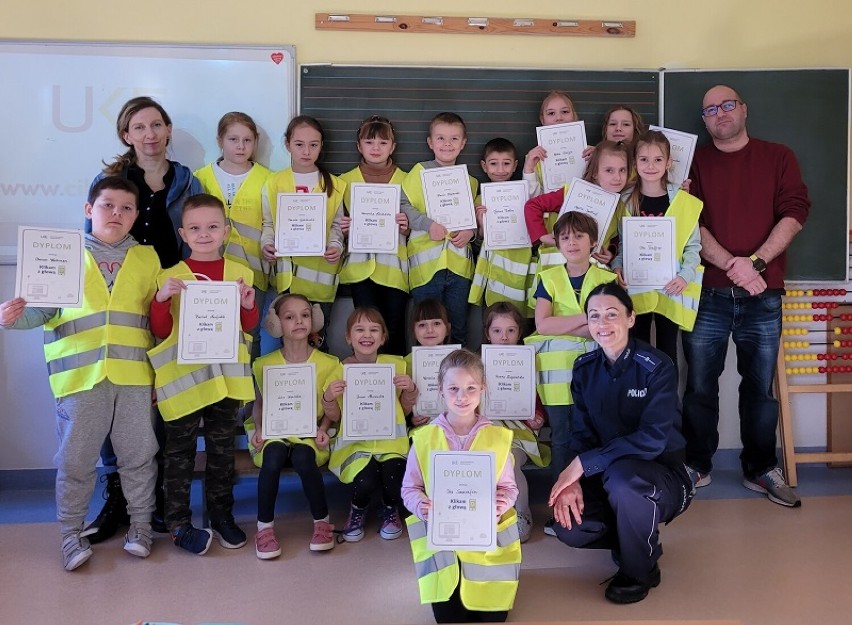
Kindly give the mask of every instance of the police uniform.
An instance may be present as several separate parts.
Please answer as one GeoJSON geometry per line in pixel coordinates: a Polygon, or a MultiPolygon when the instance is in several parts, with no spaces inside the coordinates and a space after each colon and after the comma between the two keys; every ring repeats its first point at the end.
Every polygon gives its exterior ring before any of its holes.
{"type": "Polygon", "coordinates": [[[580,481],[585,506],[581,525],[573,525],[571,530],[555,525],[558,538],[569,546],[611,549],[623,572],[637,580],[648,580],[662,551],[659,541],[658,523],[669,522],[687,508],[695,491],[684,467],[685,440],[681,432],[681,414],[677,392],[677,376],[673,363],[664,353],[643,342],[631,339],[615,363],[610,363],[601,348],[576,359],[571,387],[574,401],[570,447],[571,459],[579,456],[585,473],[580,481]]]}

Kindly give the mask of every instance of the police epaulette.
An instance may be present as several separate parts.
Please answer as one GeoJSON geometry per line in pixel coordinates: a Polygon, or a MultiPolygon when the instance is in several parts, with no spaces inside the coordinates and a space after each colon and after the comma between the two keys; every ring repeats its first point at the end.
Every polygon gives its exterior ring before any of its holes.
{"type": "Polygon", "coordinates": [[[644,350],[637,349],[633,355],[633,360],[639,364],[645,369],[650,372],[654,371],[662,362],[662,359],[655,354],[644,350]]]}
{"type": "Polygon", "coordinates": [[[576,359],[574,363],[574,368],[581,366],[594,360],[597,354],[598,350],[597,349],[590,352],[583,354],[576,359]]]}

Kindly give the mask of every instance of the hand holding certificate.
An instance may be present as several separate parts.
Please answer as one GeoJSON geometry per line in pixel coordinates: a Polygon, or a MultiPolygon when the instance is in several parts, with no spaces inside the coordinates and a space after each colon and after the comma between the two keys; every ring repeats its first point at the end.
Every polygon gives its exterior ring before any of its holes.
{"type": "Polygon", "coordinates": [[[485,384],[486,388],[483,413],[491,420],[510,419],[527,420],[535,414],[535,350],[533,346],[519,346],[484,344],[482,348],[482,358],[485,369],[485,384]]]}
{"type": "Polygon", "coordinates": [[[239,285],[235,282],[202,281],[186,283],[180,302],[178,348],[178,364],[238,363],[238,351],[241,330],[239,309],[240,305],[239,285]]]}
{"type": "Polygon", "coordinates": [[[473,229],[477,227],[476,223],[475,212],[468,173],[466,165],[460,165],[428,169],[423,169],[420,173],[428,217],[446,228],[448,232],[473,229]]]}
{"type": "Polygon", "coordinates": [[[441,414],[441,401],[437,378],[441,361],[452,352],[462,347],[458,344],[428,347],[424,346],[412,346],[412,378],[418,390],[418,395],[413,411],[416,416],[428,416],[431,420],[441,414]]]}
{"type": "Polygon", "coordinates": [[[547,156],[542,163],[543,179],[543,184],[545,191],[552,191],[560,188],[574,178],[581,178],[587,164],[581,155],[587,144],[584,121],[574,122],[537,127],[536,131],[539,145],[547,151],[547,156]]]}
{"type": "Polygon", "coordinates": [[[486,207],[484,222],[484,243],[483,248],[492,250],[529,248],[531,244],[524,216],[524,206],[528,198],[527,184],[522,181],[499,183],[486,183],[481,186],[481,197],[482,205],[486,207]]]}
{"type": "Polygon", "coordinates": [[[496,460],[494,452],[453,452],[432,450],[429,459],[431,493],[427,492],[432,504],[427,525],[427,549],[436,551],[447,550],[457,550],[486,552],[496,550],[496,460]]]}
{"type": "Polygon", "coordinates": [[[343,364],[345,388],[343,399],[342,428],[342,438],[348,440],[396,439],[396,408],[397,404],[396,391],[393,381],[395,370],[394,364],[377,364],[343,364]]]}
{"type": "Polygon", "coordinates": [[[263,368],[263,412],[261,434],[262,439],[291,437],[306,438],[315,437],[317,432],[317,410],[316,365],[312,363],[269,366],[263,368]]]}
{"type": "Polygon", "coordinates": [[[65,308],[81,308],[84,277],[84,236],[81,230],[24,227],[20,226],[18,230],[18,241],[15,294],[26,300],[26,306],[65,308]]]}
{"type": "Polygon", "coordinates": [[[624,217],[623,222],[623,235],[624,275],[630,291],[638,287],[645,289],[661,289],[676,276],[678,263],[675,253],[675,221],[673,217],[624,217]]]}
{"type": "Polygon", "coordinates": [[[600,252],[604,243],[605,236],[609,228],[620,198],[618,194],[609,192],[594,184],[576,178],[571,181],[569,190],[564,199],[559,215],[560,216],[569,211],[578,211],[589,215],[595,219],[598,225],[598,240],[594,252],[600,252]]]}
{"type": "Polygon", "coordinates": [[[396,217],[400,209],[400,186],[395,184],[381,184],[351,183],[350,188],[350,214],[352,219],[349,235],[349,251],[355,253],[397,253],[399,241],[399,228],[396,222],[396,217]]]}
{"type": "Polygon", "coordinates": [[[323,193],[278,193],[277,198],[277,208],[275,224],[275,247],[278,256],[323,256],[326,249],[327,230],[326,216],[327,196],[323,193]]]}

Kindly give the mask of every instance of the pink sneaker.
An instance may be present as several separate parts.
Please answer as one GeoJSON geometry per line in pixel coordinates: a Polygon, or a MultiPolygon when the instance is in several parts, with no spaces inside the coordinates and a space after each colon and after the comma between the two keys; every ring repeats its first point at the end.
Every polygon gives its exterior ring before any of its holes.
{"type": "Polygon", "coordinates": [[[403,532],[403,527],[398,513],[396,507],[385,507],[382,514],[383,519],[380,531],[381,538],[388,540],[393,540],[399,538],[403,532]]]}
{"type": "Polygon", "coordinates": [[[282,552],[281,547],[274,533],[274,529],[270,527],[262,530],[257,533],[255,538],[256,548],[256,554],[258,558],[264,560],[277,558],[282,552]]]}
{"type": "Polygon", "coordinates": [[[310,542],[310,551],[325,551],[333,549],[335,545],[335,540],[333,532],[335,526],[325,521],[315,521],[313,535],[310,542]]]}

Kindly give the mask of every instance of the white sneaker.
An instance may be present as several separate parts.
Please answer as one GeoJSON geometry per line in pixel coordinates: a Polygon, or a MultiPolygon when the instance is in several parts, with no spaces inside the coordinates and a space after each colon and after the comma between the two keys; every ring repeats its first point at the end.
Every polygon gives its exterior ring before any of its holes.
{"type": "Polygon", "coordinates": [[[131,523],[130,527],[125,537],[124,550],[132,555],[142,558],[147,558],[151,552],[153,538],[150,524],[144,524],[131,523]]]}
{"type": "Polygon", "coordinates": [[[77,568],[86,562],[93,554],[90,543],[88,539],[80,536],[80,532],[76,531],[62,536],[62,543],[63,565],[66,571],[71,571],[77,568]]]}

